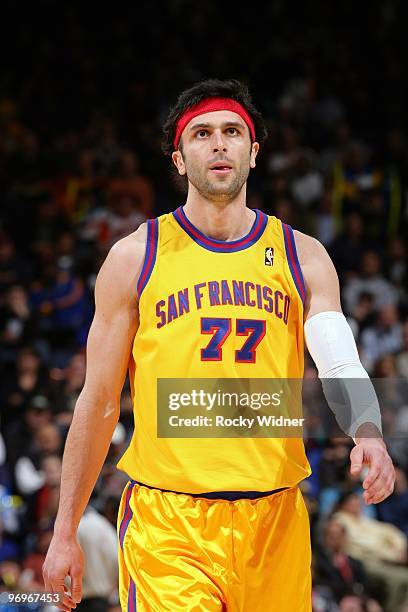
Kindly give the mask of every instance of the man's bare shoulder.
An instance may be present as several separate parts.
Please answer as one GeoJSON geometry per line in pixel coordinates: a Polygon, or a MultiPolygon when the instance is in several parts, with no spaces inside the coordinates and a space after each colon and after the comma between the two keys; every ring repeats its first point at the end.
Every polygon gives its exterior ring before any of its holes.
{"type": "Polygon", "coordinates": [[[325,260],[329,257],[325,248],[321,242],[315,238],[309,235],[294,229],[294,236],[298,258],[301,266],[308,265],[321,259],[325,260]]]}
{"type": "Polygon", "coordinates": [[[97,287],[105,287],[108,289],[118,291],[122,294],[128,294],[130,298],[137,295],[135,290],[142,268],[146,249],[147,231],[147,224],[143,223],[137,230],[116,242],[111,248],[107,256],[100,269],[97,280],[97,287]]]}
{"type": "Polygon", "coordinates": [[[307,297],[305,307],[305,314],[307,318],[318,312],[329,310],[341,311],[338,277],[332,261],[323,244],[315,238],[294,229],[294,236],[299,262],[305,282],[307,291],[307,297]]]}
{"type": "Polygon", "coordinates": [[[112,247],[110,252],[112,257],[121,259],[122,261],[130,258],[134,266],[134,257],[141,257],[143,261],[145,252],[147,236],[147,223],[142,223],[135,231],[116,242],[112,247]]]}

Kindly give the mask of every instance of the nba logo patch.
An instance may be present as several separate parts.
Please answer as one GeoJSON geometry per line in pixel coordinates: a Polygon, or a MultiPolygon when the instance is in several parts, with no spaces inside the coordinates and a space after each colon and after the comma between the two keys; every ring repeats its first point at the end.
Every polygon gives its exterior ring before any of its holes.
{"type": "Polygon", "coordinates": [[[274,265],[273,264],[274,253],[274,249],[271,247],[269,247],[265,249],[265,265],[270,266],[274,265]]]}

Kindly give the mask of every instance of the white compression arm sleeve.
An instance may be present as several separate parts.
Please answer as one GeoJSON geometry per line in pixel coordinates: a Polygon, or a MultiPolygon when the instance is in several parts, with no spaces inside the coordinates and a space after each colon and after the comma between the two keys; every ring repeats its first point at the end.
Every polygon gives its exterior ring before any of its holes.
{"type": "Polygon", "coordinates": [[[378,401],[375,390],[366,371],[360,361],[356,345],[351,329],[342,313],[334,311],[329,311],[316,314],[306,321],[304,326],[305,338],[309,352],[317,367],[326,399],[338,422],[343,431],[354,438],[357,428],[364,423],[372,423],[381,431],[381,417],[378,401]]]}

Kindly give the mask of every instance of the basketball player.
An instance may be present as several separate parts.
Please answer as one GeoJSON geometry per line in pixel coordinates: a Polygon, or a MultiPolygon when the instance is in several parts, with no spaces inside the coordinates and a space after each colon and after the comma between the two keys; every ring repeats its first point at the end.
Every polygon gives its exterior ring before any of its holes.
{"type": "MultiPolygon", "coordinates": [[[[307,511],[298,484],[311,473],[301,438],[168,438],[157,436],[157,380],[164,378],[303,378],[304,335],[320,376],[367,377],[359,360],[353,336],[341,310],[337,274],[320,242],[259,211],[246,208],[246,181],[267,131],[247,91],[238,81],[208,80],[182,93],[165,126],[164,149],[188,184],[187,201],[175,211],[148,222],[113,246],[100,270],[95,289],[96,311],[88,339],[86,382],[77,402],[65,448],[59,508],[53,537],[43,569],[46,590],[62,592],[65,577],[71,577],[71,592],[66,591],[62,608],[69,611],[81,598],[82,555],[75,532],[106,456],[120,410],[120,396],[129,363],[134,405],[135,428],[132,440],[117,466],[130,476],[121,499],[118,522],[121,609],[136,611],[264,611],[295,612],[311,611],[310,541],[307,511]]],[[[385,499],[393,490],[394,470],[381,436],[378,416],[361,423],[353,436],[356,444],[351,453],[351,471],[357,475],[367,465],[368,469],[363,485],[366,504],[385,499]]]]}

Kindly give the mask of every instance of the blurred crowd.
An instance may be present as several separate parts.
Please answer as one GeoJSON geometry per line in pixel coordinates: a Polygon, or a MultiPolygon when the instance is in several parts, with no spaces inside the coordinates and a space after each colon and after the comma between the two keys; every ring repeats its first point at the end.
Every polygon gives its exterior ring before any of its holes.
{"type": "MultiPolygon", "coordinates": [[[[275,23],[276,36],[270,36],[258,64],[249,68],[243,58],[250,42],[223,32],[232,55],[213,49],[203,70],[203,52],[191,50],[214,40],[206,28],[218,11],[212,1],[194,11],[186,0],[172,0],[159,16],[158,7],[143,5],[145,21],[156,24],[146,36],[153,52],[141,63],[136,60],[145,40],[136,22],[122,15],[109,20],[109,31],[116,44],[115,62],[103,43],[108,26],[102,26],[100,39],[87,29],[92,15],[79,15],[72,9],[63,9],[64,32],[57,28],[36,46],[33,26],[24,21],[16,24],[30,75],[20,70],[0,76],[0,365],[1,369],[0,490],[0,590],[40,590],[43,586],[41,569],[51,537],[59,496],[62,452],[76,401],[84,383],[86,338],[94,311],[93,290],[97,272],[111,246],[147,219],[176,208],[184,199],[171,175],[170,162],[160,153],[160,126],[169,107],[183,87],[208,76],[241,77],[249,83],[255,102],[266,118],[270,135],[249,180],[248,206],[265,211],[318,238],[326,246],[339,274],[343,307],[356,339],[363,364],[372,377],[389,380],[387,403],[382,406],[385,436],[396,467],[397,480],[394,495],[375,507],[363,504],[361,478],[349,474],[349,455],[353,442],[344,437],[329,437],[316,426],[305,441],[314,474],[302,484],[311,520],[313,550],[314,612],[407,612],[408,608],[408,396],[408,269],[407,246],[408,206],[408,145],[401,114],[398,77],[401,73],[394,2],[384,2],[370,17],[370,42],[382,43],[371,50],[387,86],[380,87],[358,53],[358,37],[352,28],[348,47],[343,44],[322,5],[315,8],[321,21],[330,23],[326,32],[315,19],[307,36],[289,20],[282,2],[271,2],[257,25],[266,37],[268,23],[275,23]],[[166,38],[168,48],[156,44],[172,24],[184,29],[182,36],[166,38]],[[170,67],[175,56],[178,64],[177,76],[170,67]],[[319,54],[320,45],[327,44],[328,54],[319,54]],[[183,26],[186,7],[191,11],[183,26]]],[[[133,434],[132,405],[128,379],[122,395],[121,414],[104,467],[80,526],[79,539],[86,553],[83,609],[118,610],[115,528],[119,499],[128,477],[114,468],[133,434]]],[[[316,379],[315,367],[307,354],[305,379],[316,379]]]]}

